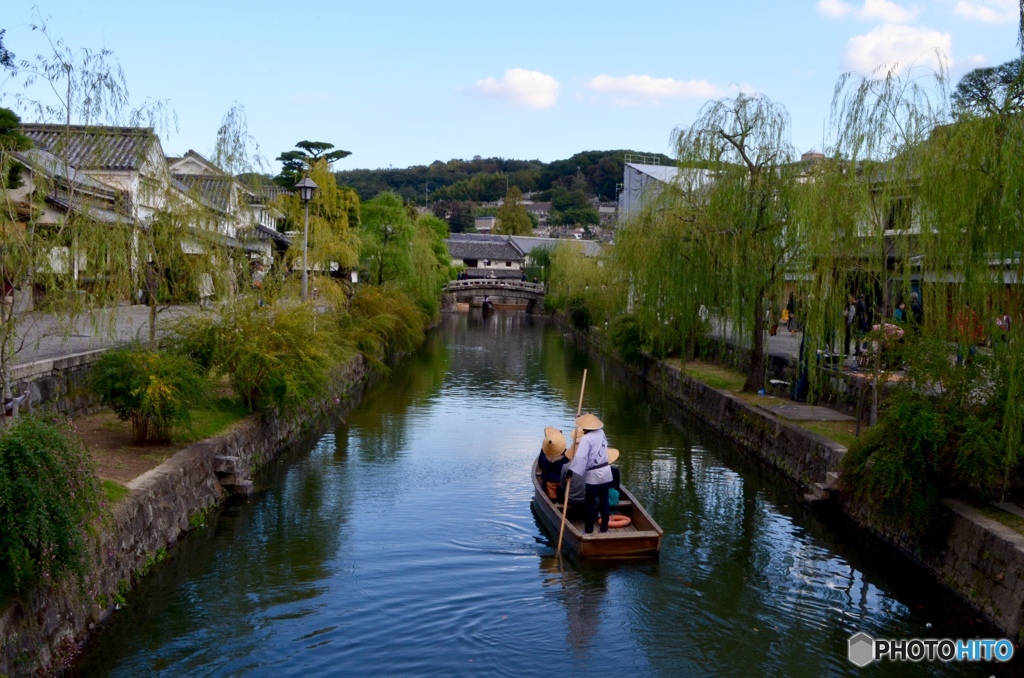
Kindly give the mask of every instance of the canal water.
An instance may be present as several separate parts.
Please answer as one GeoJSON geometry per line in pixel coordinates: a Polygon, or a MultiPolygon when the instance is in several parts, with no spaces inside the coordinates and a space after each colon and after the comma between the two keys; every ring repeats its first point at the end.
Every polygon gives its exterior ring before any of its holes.
{"type": "Polygon", "coordinates": [[[361,405],[311,446],[285,455],[258,479],[258,494],[249,501],[231,504],[182,541],[127,598],[126,604],[97,635],[73,670],[77,675],[254,676],[382,675],[635,676],[1012,675],[1017,666],[919,664],[883,665],[860,671],[846,659],[846,639],[859,630],[878,638],[993,637],[995,631],[910,564],[835,518],[805,508],[794,485],[758,464],[621,373],[581,352],[552,325],[523,313],[446,316],[424,347],[367,394],[361,405]],[[611,444],[621,450],[621,477],[666,531],[660,559],[641,563],[597,565],[553,557],[553,536],[544,532],[531,511],[530,468],[547,425],[571,428],[586,367],[585,409],[602,418],[611,444]]]}

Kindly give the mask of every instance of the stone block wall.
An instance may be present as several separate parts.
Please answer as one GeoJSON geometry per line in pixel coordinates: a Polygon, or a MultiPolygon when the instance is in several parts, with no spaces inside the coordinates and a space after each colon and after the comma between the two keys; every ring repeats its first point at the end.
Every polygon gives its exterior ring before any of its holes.
{"type": "Polygon", "coordinates": [[[92,364],[106,349],[92,351],[16,365],[11,369],[12,389],[15,395],[28,394],[28,402],[21,406],[21,411],[26,411],[26,406],[59,412],[72,418],[95,412],[99,407],[98,399],[86,388],[89,370],[92,364]]]}
{"type": "Polygon", "coordinates": [[[780,470],[805,488],[813,488],[816,483],[827,483],[827,473],[834,471],[846,451],[845,447],[750,404],[728,392],[718,390],[682,374],[677,367],[658,362],[649,365],[647,380],[664,395],[694,414],[736,444],[755,453],[763,460],[780,470]]]}
{"type": "Polygon", "coordinates": [[[952,514],[948,539],[943,549],[924,558],[923,563],[941,581],[954,590],[959,592],[991,622],[1015,640],[1021,640],[1021,626],[1024,604],[1024,536],[956,500],[945,500],[945,504],[952,514]]]}
{"type": "Polygon", "coordinates": [[[282,416],[276,410],[253,415],[227,433],[183,449],[166,462],[129,483],[131,495],[114,507],[113,516],[94,540],[92,572],[82,588],[75,582],[56,587],[42,586],[23,595],[0,612],[0,676],[19,676],[56,671],[73,656],[95,627],[115,609],[115,596],[122,595],[148,568],[159,551],[178,540],[190,527],[190,521],[224,500],[230,489],[236,488],[287,447],[317,433],[329,416],[339,416],[359,403],[369,372],[364,359],[359,355],[337,371],[329,397],[292,416],[282,416]],[[225,460],[231,467],[231,474],[224,473],[225,460]]]}

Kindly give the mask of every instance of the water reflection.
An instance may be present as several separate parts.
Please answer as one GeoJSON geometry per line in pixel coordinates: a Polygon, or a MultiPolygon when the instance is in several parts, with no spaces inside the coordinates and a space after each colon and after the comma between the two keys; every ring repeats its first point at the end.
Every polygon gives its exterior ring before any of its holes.
{"type": "Polygon", "coordinates": [[[565,609],[565,643],[579,653],[586,652],[598,635],[605,598],[608,591],[607,576],[604,571],[585,568],[567,568],[564,560],[553,556],[539,560],[545,587],[549,587],[549,595],[553,595],[565,609]]]}

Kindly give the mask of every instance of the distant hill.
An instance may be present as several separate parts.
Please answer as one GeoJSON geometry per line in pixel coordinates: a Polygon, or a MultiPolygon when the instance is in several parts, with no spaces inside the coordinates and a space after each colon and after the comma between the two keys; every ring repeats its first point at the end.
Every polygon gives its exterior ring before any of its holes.
{"type": "Polygon", "coordinates": [[[507,186],[518,186],[522,192],[547,191],[554,186],[573,189],[577,176],[586,183],[588,194],[599,196],[602,201],[616,200],[616,185],[622,182],[625,154],[640,154],[659,158],[662,164],[673,165],[675,161],[665,155],[628,150],[583,151],[566,159],[545,163],[538,160],[522,160],[475,157],[471,160],[452,159],[447,162],[437,161],[428,166],[415,166],[404,169],[351,170],[335,172],[338,184],[353,187],[364,201],[389,189],[411,202],[422,204],[427,196],[430,202],[445,200],[484,202],[499,200],[505,196],[507,186]]]}

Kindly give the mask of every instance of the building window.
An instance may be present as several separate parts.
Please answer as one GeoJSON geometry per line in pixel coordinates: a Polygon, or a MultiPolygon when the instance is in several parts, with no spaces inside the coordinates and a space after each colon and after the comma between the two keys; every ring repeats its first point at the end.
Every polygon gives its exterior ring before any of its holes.
{"type": "Polygon", "coordinates": [[[506,261],[506,267],[510,267],[512,266],[512,262],[508,261],[506,261]]]}

